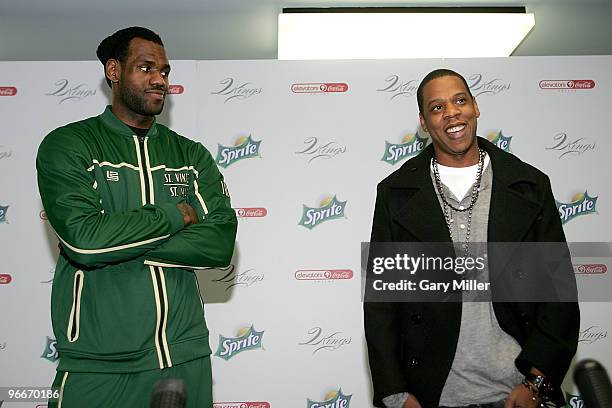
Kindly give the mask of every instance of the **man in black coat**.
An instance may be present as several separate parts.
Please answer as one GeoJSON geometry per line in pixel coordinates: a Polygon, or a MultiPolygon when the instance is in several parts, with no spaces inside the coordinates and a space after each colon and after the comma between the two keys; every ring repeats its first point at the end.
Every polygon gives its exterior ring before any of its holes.
{"type": "MultiPolygon", "coordinates": [[[[579,330],[579,310],[576,302],[508,302],[478,303],[368,302],[364,302],[364,322],[374,393],[374,405],[382,408],[454,407],[473,406],[533,408],[547,399],[558,404],[564,403],[560,387],[576,350],[579,330]]],[[[421,127],[431,135],[432,143],[421,154],[407,162],[378,185],[371,242],[454,242],[459,250],[464,249],[477,237],[484,242],[534,242],[559,243],[565,249],[565,238],[548,177],[538,170],[476,135],[477,122],[480,112],[464,78],[453,70],[436,70],[427,75],[420,84],[417,94],[421,127]]],[[[568,257],[563,259],[554,272],[575,285],[571,263],[568,257]]]]}

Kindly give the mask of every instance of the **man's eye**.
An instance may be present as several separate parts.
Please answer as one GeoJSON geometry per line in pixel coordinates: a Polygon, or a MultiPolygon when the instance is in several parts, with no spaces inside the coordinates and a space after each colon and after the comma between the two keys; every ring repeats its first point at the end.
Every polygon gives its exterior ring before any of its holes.
{"type": "Polygon", "coordinates": [[[139,66],[138,68],[142,71],[144,72],[148,72],[150,71],[150,67],[148,66],[139,66]]]}
{"type": "Polygon", "coordinates": [[[466,103],[466,98],[462,97],[461,97],[457,99],[457,103],[462,104],[466,103]]]}
{"type": "Polygon", "coordinates": [[[165,71],[161,71],[161,75],[165,78],[168,78],[170,74],[170,72],[165,71]]]}
{"type": "Polygon", "coordinates": [[[442,106],[440,105],[435,105],[431,107],[431,110],[434,111],[438,111],[442,109],[442,106]]]}

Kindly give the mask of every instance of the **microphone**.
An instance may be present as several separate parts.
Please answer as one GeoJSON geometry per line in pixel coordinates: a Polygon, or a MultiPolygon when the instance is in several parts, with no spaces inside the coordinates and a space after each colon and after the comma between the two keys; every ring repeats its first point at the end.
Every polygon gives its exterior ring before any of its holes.
{"type": "Polygon", "coordinates": [[[612,386],[606,371],[602,365],[596,361],[591,359],[585,359],[578,363],[574,372],[574,380],[577,385],[586,408],[612,408],[612,386]]]}
{"type": "Polygon", "coordinates": [[[184,380],[173,378],[159,380],[156,384],[151,395],[151,401],[150,408],[185,408],[187,398],[186,391],[186,387],[183,381],[184,380]]]}

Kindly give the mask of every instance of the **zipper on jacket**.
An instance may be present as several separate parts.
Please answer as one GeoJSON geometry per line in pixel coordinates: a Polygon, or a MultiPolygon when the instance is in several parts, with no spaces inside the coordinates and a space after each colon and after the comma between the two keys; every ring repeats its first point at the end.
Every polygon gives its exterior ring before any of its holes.
{"type": "MultiPolygon", "coordinates": [[[[160,366],[160,368],[171,367],[172,363],[170,359],[170,355],[166,340],[165,329],[167,325],[167,312],[166,295],[164,289],[165,285],[164,278],[160,268],[151,268],[151,275],[153,280],[154,294],[158,310],[158,320],[155,335],[155,340],[160,366]]],[[[150,172],[149,165],[147,143],[147,136],[136,136],[137,140],[140,170],[143,184],[142,185],[144,192],[143,196],[144,200],[143,205],[149,204],[153,204],[153,191],[152,179],[148,177],[150,172]]]]}
{"type": "Polygon", "coordinates": [[[145,136],[138,136],[139,147],[140,151],[141,163],[141,171],[143,175],[144,183],[144,187],[146,200],[146,204],[151,204],[151,195],[150,190],[152,186],[149,185],[148,172],[149,170],[147,166],[145,152],[145,136]]]}

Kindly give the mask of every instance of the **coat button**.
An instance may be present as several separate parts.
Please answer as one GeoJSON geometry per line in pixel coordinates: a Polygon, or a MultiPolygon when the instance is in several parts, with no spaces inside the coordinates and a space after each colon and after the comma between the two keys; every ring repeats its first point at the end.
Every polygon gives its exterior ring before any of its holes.
{"type": "Polygon", "coordinates": [[[420,313],[416,313],[411,315],[411,321],[415,324],[419,324],[423,321],[422,316],[420,313]]]}
{"type": "Polygon", "coordinates": [[[528,314],[526,312],[522,312],[520,315],[520,318],[522,322],[525,327],[529,327],[530,323],[528,314]]]}
{"type": "Polygon", "coordinates": [[[415,357],[411,357],[409,361],[409,365],[412,367],[416,367],[419,366],[419,360],[415,357]]]}

